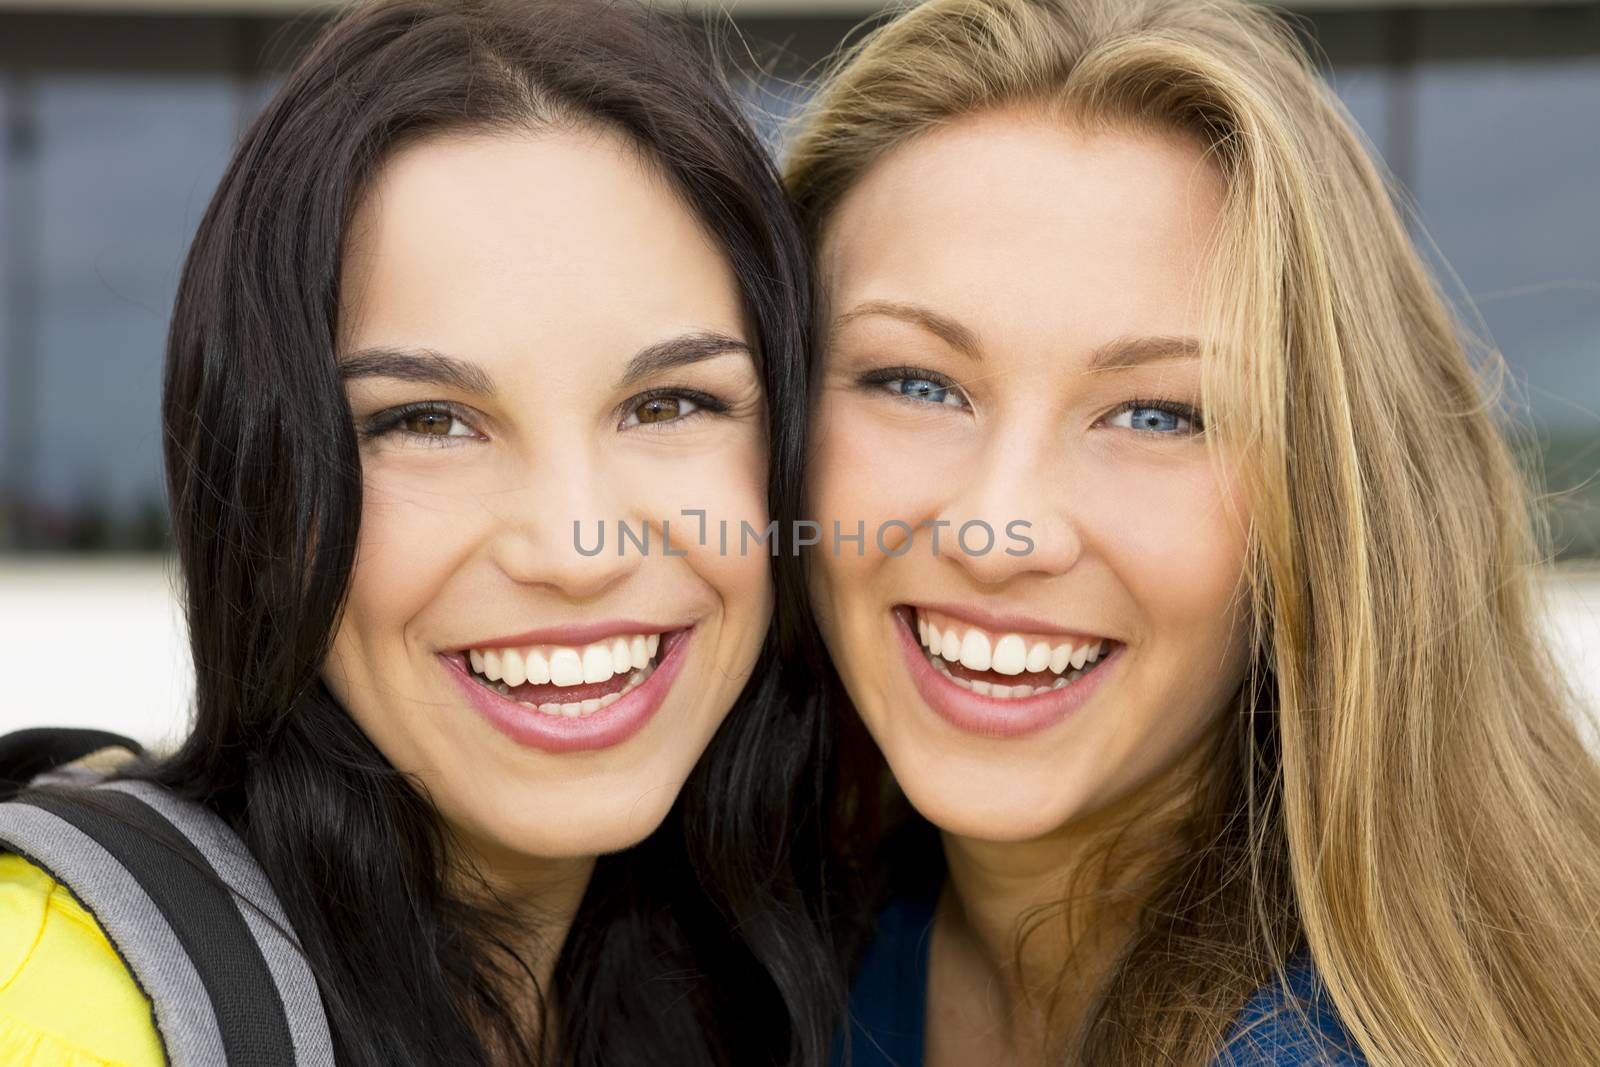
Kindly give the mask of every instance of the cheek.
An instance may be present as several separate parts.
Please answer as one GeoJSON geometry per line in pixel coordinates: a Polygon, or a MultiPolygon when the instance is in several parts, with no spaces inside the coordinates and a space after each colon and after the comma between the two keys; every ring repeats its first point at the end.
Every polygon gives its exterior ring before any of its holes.
{"type": "MultiPolygon", "coordinates": [[[[867,591],[863,583],[893,563],[894,557],[876,551],[874,538],[883,523],[894,520],[912,525],[936,518],[949,491],[957,489],[965,462],[960,450],[966,437],[950,434],[949,426],[930,416],[898,418],[885,400],[864,397],[852,389],[829,390],[820,398],[811,433],[813,444],[808,470],[807,515],[820,525],[820,544],[812,549],[814,594],[820,612],[833,603],[832,592],[867,591]],[[837,521],[843,534],[853,536],[865,523],[865,551],[859,551],[853,542],[841,542],[834,552],[833,523],[837,521]]],[[[926,544],[926,531],[915,534],[917,544],[926,544]]],[[[890,528],[890,544],[899,536],[890,528]]]]}
{"type": "Polygon", "coordinates": [[[390,763],[409,772],[434,773],[442,755],[463,745],[455,727],[441,728],[432,723],[429,713],[437,698],[436,681],[428,678],[429,650],[412,644],[413,625],[430,617],[430,610],[448,596],[450,584],[482,534],[484,512],[458,491],[444,493],[410,470],[404,477],[371,464],[364,478],[362,515],[349,592],[322,676],[335,698],[390,763]]]}
{"type": "Polygon", "coordinates": [[[1135,602],[1139,628],[1152,638],[1180,634],[1197,626],[1210,632],[1227,624],[1243,572],[1247,542],[1243,506],[1230,479],[1218,473],[1205,457],[1198,456],[1187,463],[1142,471],[1124,468],[1096,480],[1093,504],[1083,510],[1094,517],[1092,537],[1135,602]]]}
{"type": "Polygon", "coordinates": [[[829,531],[835,518],[852,530],[858,520],[866,520],[870,532],[881,522],[894,518],[915,523],[936,513],[942,496],[948,492],[966,465],[960,450],[964,435],[951,434],[948,422],[935,416],[900,414],[892,409],[895,401],[864,397],[854,390],[831,390],[821,398],[812,430],[813,450],[809,474],[811,484],[810,513],[829,531]]]}
{"type": "Polygon", "coordinates": [[[846,405],[826,393],[819,400],[810,434],[813,444],[807,467],[807,497],[804,503],[806,517],[820,525],[819,545],[808,548],[810,594],[819,624],[830,641],[837,644],[836,623],[839,607],[835,592],[849,588],[854,577],[870,571],[869,560],[857,558],[854,553],[833,553],[827,550],[834,520],[852,527],[856,519],[865,518],[874,507],[885,503],[881,494],[893,481],[880,476],[880,471],[901,468],[898,458],[885,460],[880,467],[865,461],[867,456],[882,457],[881,449],[887,442],[877,440],[839,410],[846,405]]]}
{"type": "Polygon", "coordinates": [[[722,439],[718,446],[662,455],[633,470],[631,496],[641,515],[655,522],[667,524],[673,553],[686,552],[684,560],[718,594],[730,616],[742,627],[771,607],[770,561],[771,540],[760,541],[767,533],[767,455],[760,428],[752,425],[722,439]]]}
{"type": "Polygon", "coordinates": [[[482,511],[459,492],[439,492],[433,479],[394,475],[380,467],[364,477],[362,514],[348,600],[333,645],[333,658],[344,671],[365,674],[396,669],[405,652],[406,626],[439,597],[462,556],[469,552],[482,511]]]}
{"type": "Polygon", "coordinates": [[[760,424],[749,422],[712,435],[691,437],[675,444],[669,437],[664,445],[645,444],[613,453],[605,474],[626,487],[626,497],[641,515],[672,521],[674,529],[691,529],[697,537],[703,520],[693,512],[704,511],[703,523],[714,533],[717,523],[725,518],[736,528],[739,521],[764,518],[767,477],[767,451],[760,424]]]}
{"type": "Polygon", "coordinates": [[[1222,709],[1242,680],[1248,657],[1248,598],[1243,584],[1247,542],[1242,503],[1231,483],[1203,459],[1189,465],[1163,472],[1158,480],[1152,479],[1123,513],[1124,520],[1102,538],[1106,558],[1131,598],[1136,618],[1138,704],[1146,709],[1144,729],[1172,734],[1193,733],[1222,709]]]}

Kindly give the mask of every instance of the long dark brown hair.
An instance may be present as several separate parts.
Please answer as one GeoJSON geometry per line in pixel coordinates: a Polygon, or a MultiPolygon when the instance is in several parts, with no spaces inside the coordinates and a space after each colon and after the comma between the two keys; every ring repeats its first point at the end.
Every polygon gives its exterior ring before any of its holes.
{"type": "Polygon", "coordinates": [[[341,1064],[377,1067],[517,1061],[584,1065],[820,1063],[827,1051],[832,996],[817,895],[799,884],[820,870],[808,784],[822,746],[815,717],[787,705],[775,674],[758,670],[659,829],[637,848],[601,858],[553,974],[560,1012],[542,990],[537,1012],[516,1001],[529,975],[507,946],[505,915],[455,898],[445,887],[445,846],[436,811],[376,749],[318,679],[351,576],[363,499],[356,439],[335,362],[340,263],[348,218],[376,171],[401,144],[451,130],[539,129],[554,123],[594,124],[628,136],[681,194],[732,266],[754,338],[771,431],[770,508],[779,515],[795,511],[804,411],[810,284],[805,250],[773,168],[715,71],[681,30],[628,4],[579,0],[395,0],[361,6],[330,24],[242,140],[200,226],[183,271],[168,344],[163,401],[165,462],[197,678],[196,724],[180,750],[148,773],[216,811],[238,830],[269,876],[318,976],[341,1064]]]}

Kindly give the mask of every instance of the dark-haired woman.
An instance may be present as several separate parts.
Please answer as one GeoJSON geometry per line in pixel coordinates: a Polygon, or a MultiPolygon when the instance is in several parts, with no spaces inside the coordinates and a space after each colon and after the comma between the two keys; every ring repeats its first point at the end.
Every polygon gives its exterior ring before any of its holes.
{"type": "MultiPolygon", "coordinates": [[[[724,550],[702,523],[760,530],[793,478],[808,283],[802,248],[769,163],[710,69],[659,23],[615,3],[401,0],[357,8],[325,33],[243,141],[200,227],[183,274],[169,343],[163,411],[169,484],[197,672],[197,723],[178,753],[133,772],[221,816],[258,861],[312,965],[340,1065],[817,1063],[829,1027],[812,1013],[827,967],[792,871],[790,797],[811,745],[808,722],[784,709],[758,665],[772,616],[768,553],[724,550]]],[[[156,1063],[163,1053],[145,1000],[90,917],[43,871],[12,855],[0,863],[0,1044],[8,1064],[156,1063]]]]}

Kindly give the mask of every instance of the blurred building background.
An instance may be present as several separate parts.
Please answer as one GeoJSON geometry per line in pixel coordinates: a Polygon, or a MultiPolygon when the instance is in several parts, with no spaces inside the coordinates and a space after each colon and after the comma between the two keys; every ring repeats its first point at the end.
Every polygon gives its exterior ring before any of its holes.
{"type": "MultiPolygon", "coordinates": [[[[59,627],[89,615],[96,635],[144,620],[145,638],[179,634],[168,597],[158,407],[164,333],[183,253],[234,144],[332,7],[303,0],[0,0],[0,620],[0,663],[42,674],[41,663],[74,664],[59,627]]],[[[1453,272],[1448,284],[1469,319],[1506,356],[1511,406],[1550,489],[1558,559],[1600,559],[1600,0],[1494,3],[1385,0],[1304,0],[1286,5],[1323,56],[1338,93],[1415,204],[1420,230],[1453,272]]],[[[725,28],[724,8],[739,32],[718,34],[759,121],[777,146],[784,118],[804,102],[806,73],[850,32],[882,11],[874,0],[688,0],[687,11],[725,28]]],[[[1600,590],[1582,583],[1562,594],[1574,621],[1556,623],[1574,648],[1582,632],[1600,649],[1600,590]]],[[[183,689],[181,639],[143,656],[172,686],[139,690],[168,717],[183,689]]],[[[134,684],[139,667],[100,659],[93,672],[134,684]]],[[[16,724],[21,711],[5,710],[0,728],[16,724]]],[[[46,708],[29,718],[58,722],[46,708]]]]}

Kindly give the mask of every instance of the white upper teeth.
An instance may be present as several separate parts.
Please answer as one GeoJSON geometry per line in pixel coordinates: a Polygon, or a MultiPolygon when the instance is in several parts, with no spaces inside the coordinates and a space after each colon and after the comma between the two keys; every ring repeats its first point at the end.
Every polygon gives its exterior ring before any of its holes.
{"type": "Polygon", "coordinates": [[[920,608],[916,610],[918,638],[930,654],[974,670],[991,670],[1004,676],[1048,670],[1060,675],[1069,668],[1079,669],[1098,660],[1105,650],[1104,639],[1059,642],[1047,636],[1012,633],[997,635],[920,608]]]}
{"type": "Polygon", "coordinates": [[[472,669],[492,681],[502,681],[510,687],[526,683],[571,686],[605,681],[618,674],[625,674],[648,665],[658,651],[660,634],[649,634],[611,638],[581,647],[551,646],[471,649],[468,654],[472,669]]]}
{"type": "Polygon", "coordinates": [[[990,669],[1002,674],[1012,675],[1021,673],[1025,668],[1029,650],[1021,637],[1015,634],[1007,634],[994,644],[990,669]]]}
{"type": "Polygon", "coordinates": [[[969,630],[962,642],[959,651],[959,660],[963,665],[975,670],[986,670],[991,668],[992,656],[988,637],[976,630],[969,630]]]}

